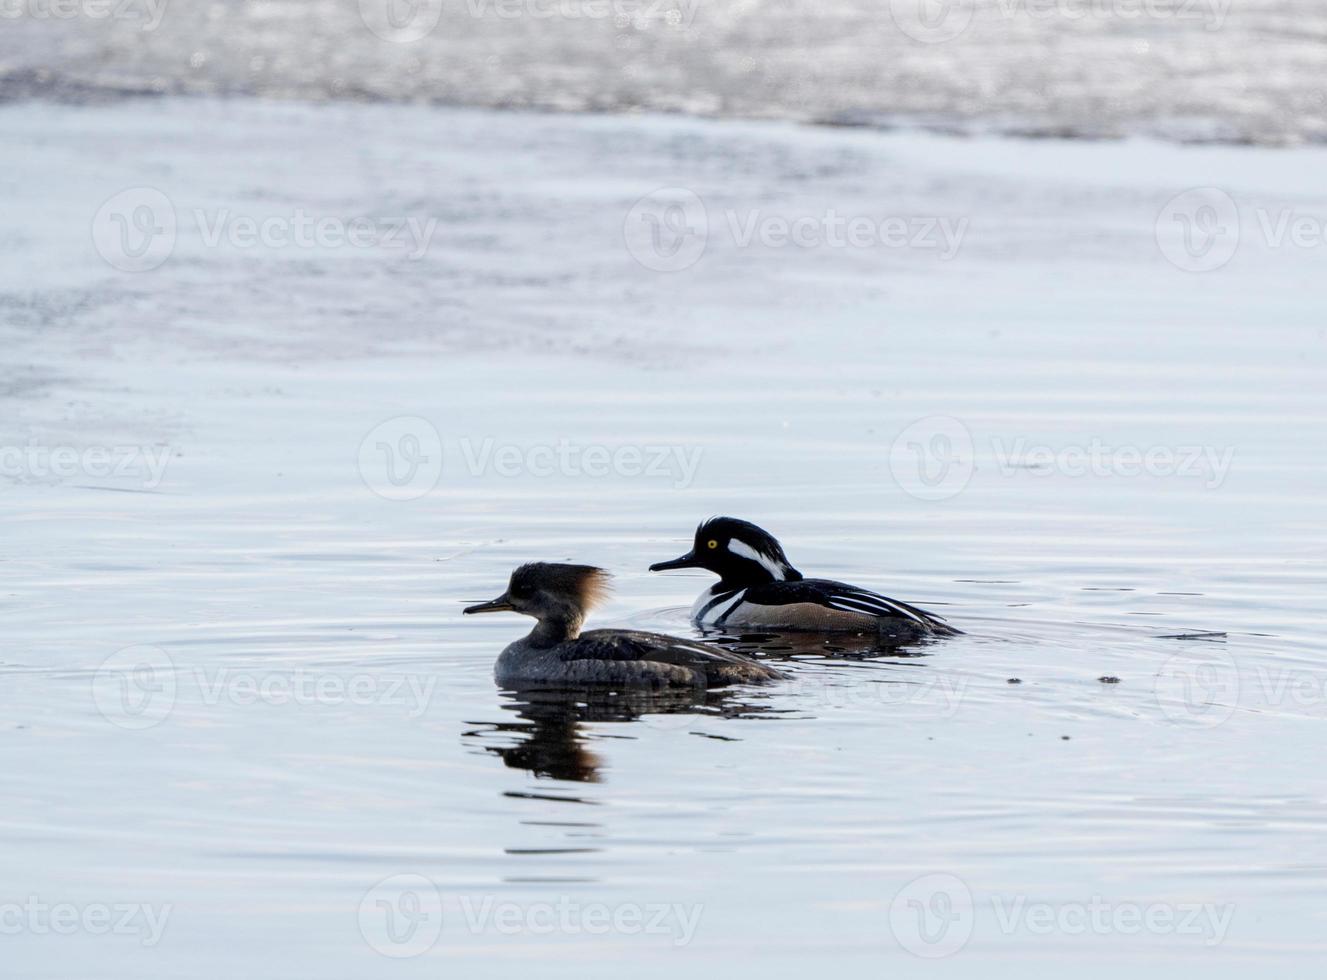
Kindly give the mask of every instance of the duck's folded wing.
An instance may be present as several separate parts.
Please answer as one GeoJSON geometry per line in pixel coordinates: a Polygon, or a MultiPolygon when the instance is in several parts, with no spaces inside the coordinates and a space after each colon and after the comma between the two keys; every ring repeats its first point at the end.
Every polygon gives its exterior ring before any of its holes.
{"type": "Polygon", "coordinates": [[[629,670],[684,677],[697,686],[714,687],[740,683],[765,683],[782,679],[782,673],[759,661],[715,646],[683,640],[665,635],[632,631],[602,630],[583,633],[562,657],[570,669],[586,670],[593,664],[608,672],[629,670]]]}
{"type": "Polygon", "coordinates": [[[752,664],[751,658],[715,646],[688,641],[664,635],[637,631],[609,630],[595,630],[582,633],[572,649],[562,654],[561,659],[565,661],[579,660],[648,661],[694,667],[752,664]]]}
{"type": "Polygon", "coordinates": [[[904,602],[837,581],[816,579],[805,579],[800,581],[772,583],[753,587],[747,591],[744,601],[749,603],[775,605],[808,602],[836,610],[910,622],[940,634],[956,634],[960,632],[936,615],[904,602]]]}

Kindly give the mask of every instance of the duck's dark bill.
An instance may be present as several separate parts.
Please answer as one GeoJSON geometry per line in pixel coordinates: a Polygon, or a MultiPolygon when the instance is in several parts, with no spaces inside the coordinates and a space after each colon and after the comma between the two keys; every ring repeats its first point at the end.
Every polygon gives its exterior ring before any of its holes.
{"type": "Polygon", "coordinates": [[[684,555],[674,559],[653,564],[649,568],[650,571],[658,571],[684,568],[701,567],[694,550],[684,555]]]}
{"type": "Polygon", "coordinates": [[[496,612],[503,611],[512,611],[513,607],[505,594],[493,600],[468,607],[462,611],[466,614],[496,612]]]}

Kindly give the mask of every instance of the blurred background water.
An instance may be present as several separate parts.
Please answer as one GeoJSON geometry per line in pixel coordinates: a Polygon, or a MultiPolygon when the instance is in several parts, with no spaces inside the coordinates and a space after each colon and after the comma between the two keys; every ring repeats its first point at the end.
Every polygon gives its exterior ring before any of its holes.
{"type": "MultiPolygon", "coordinates": [[[[364,39],[353,6],[217,4],[175,9],[150,36],[84,20],[9,22],[1,132],[0,612],[4,974],[24,977],[409,976],[676,972],[791,976],[828,961],[854,977],[892,968],[1009,977],[1071,961],[1085,975],[1308,971],[1322,956],[1327,792],[1317,761],[1327,698],[1322,607],[1326,333],[1321,297],[1324,150],[1152,142],[1031,141],[797,124],[837,112],[894,113],[852,4],[833,7],[851,43],[811,71],[823,15],[791,5],[706,5],[695,12],[752,33],[806,77],[839,71],[798,103],[786,86],[742,87],[690,63],[740,48],[708,31],[467,20],[412,45],[364,39]],[[900,656],[750,637],[740,645],[785,666],[787,684],[688,701],[530,699],[494,688],[491,662],[527,621],[460,617],[526,559],[590,561],[613,571],[618,589],[594,622],[681,632],[704,575],[646,573],[716,512],[751,518],[777,534],[800,569],[859,583],[942,612],[967,635],[900,656]],[[624,91],[599,31],[642,38],[677,78],[624,91]],[[728,120],[390,104],[415,100],[567,108],[640,108],[792,119],[728,120]],[[260,39],[286,54],[245,70],[260,39]],[[725,90],[727,102],[688,104],[693,87],[725,90]],[[494,57],[517,94],[494,96],[494,57]]],[[[1239,58],[1280,58],[1294,43],[1153,29],[1149,41],[1191,45],[1193,72],[1169,65],[1154,98],[1176,106],[1187,84],[1232,140],[1311,141],[1313,114],[1254,85],[1311,98],[1309,78],[1272,70],[1226,87],[1257,112],[1223,109],[1201,72],[1234,80],[1239,58]]],[[[1040,107],[1135,132],[1162,118],[1141,98],[1110,96],[1107,31],[1076,59],[1098,114],[1060,88],[1040,107]]],[[[1066,70],[1043,37],[1036,67],[981,39],[982,7],[957,41],[897,43],[938,79],[948,59],[1010,75],[1066,70]]],[[[1228,23],[1264,33],[1279,15],[1308,31],[1318,8],[1236,3],[1228,23]]],[[[949,104],[943,124],[1005,129],[1007,87],[993,82],[974,113],[949,104]]]]}
{"type": "Polygon", "coordinates": [[[486,107],[619,112],[646,111],[1088,138],[1146,134],[1184,141],[1282,143],[1319,142],[1327,135],[1327,9],[1317,0],[777,0],[211,0],[8,0],[0,43],[0,99],[45,95],[80,101],[135,93],[259,95],[340,101],[413,101],[486,107]],[[113,16],[80,14],[87,4],[99,4],[113,16]]]}

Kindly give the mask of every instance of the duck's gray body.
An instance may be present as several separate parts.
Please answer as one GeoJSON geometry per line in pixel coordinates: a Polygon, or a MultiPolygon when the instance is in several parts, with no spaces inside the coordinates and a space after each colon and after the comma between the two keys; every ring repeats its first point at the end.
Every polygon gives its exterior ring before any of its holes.
{"type": "Polygon", "coordinates": [[[758,661],[713,646],[647,632],[616,630],[593,630],[559,639],[541,624],[529,636],[508,646],[499,657],[494,671],[498,685],[508,688],[605,686],[657,690],[669,688],[709,688],[737,684],[770,682],[784,675],[758,661]]]}

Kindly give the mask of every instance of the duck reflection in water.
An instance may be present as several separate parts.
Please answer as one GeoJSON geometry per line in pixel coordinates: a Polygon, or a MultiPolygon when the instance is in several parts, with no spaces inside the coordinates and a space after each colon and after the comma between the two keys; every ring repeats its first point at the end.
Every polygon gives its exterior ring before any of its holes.
{"type": "Polygon", "coordinates": [[[480,743],[485,751],[501,758],[507,766],[526,770],[540,777],[579,782],[599,782],[605,759],[586,744],[601,740],[637,737],[634,723],[660,722],[660,727],[688,729],[691,722],[681,716],[694,715],[696,722],[714,718],[771,717],[781,713],[770,705],[725,691],[682,689],[649,692],[645,691],[538,690],[505,691],[503,710],[515,712],[521,721],[489,724],[466,733],[466,737],[480,743]],[[586,723],[623,723],[621,732],[587,730],[586,723]],[[515,744],[487,745],[495,736],[520,739],[515,744]]]}
{"type": "Polygon", "coordinates": [[[917,637],[901,642],[871,634],[786,632],[718,629],[701,629],[704,641],[742,655],[778,661],[853,660],[877,660],[925,658],[931,656],[928,648],[937,644],[937,640],[927,637],[917,637]]]}

